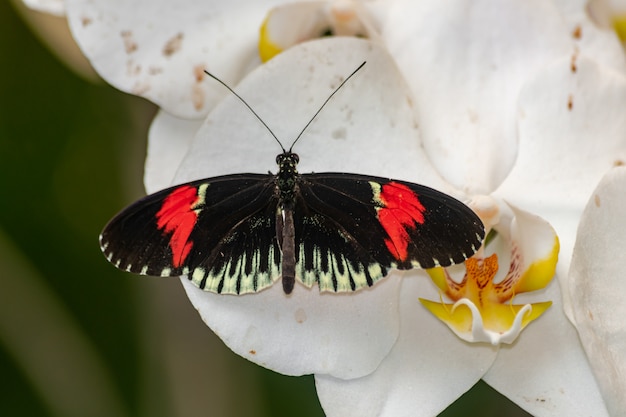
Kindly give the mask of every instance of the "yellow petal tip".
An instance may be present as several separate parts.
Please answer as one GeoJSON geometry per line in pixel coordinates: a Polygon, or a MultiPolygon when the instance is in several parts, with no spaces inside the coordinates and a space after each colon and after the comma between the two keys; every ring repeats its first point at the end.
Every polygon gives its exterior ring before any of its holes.
{"type": "Polygon", "coordinates": [[[264,21],[260,29],[260,35],[258,44],[259,54],[260,58],[262,62],[266,62],[283,51],[275,42],[270,39],[268,24],[270,16],[268,15],[264,21]]]}

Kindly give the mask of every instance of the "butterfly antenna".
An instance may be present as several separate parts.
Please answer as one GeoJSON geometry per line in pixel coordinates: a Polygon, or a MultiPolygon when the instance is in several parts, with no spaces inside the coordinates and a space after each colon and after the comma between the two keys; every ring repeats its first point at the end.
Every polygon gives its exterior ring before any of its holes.
{"type": "Polygon", "coordinates": [[[364,61],[343,81],[340,84],[328,97],[313,116],[304,127],[293,142],[289,149],[290,153],[295,144],[300,138],[321,111],[334,95],[342,88],[344,84],[360,70],[366,63],[366,61],[364,61]]]}
{"type": "Polygon", "coordinates": [[[220,79],[206,70],[203,71],[210,77],[215,80],[223,86],[228,90],[243,103],[262,124],[272,136],[276,141],[285,153],[285,149],[277,137],[267,124],[263,120],[244,99],[239,95],[230,87],[224,82],[220,79]]]}

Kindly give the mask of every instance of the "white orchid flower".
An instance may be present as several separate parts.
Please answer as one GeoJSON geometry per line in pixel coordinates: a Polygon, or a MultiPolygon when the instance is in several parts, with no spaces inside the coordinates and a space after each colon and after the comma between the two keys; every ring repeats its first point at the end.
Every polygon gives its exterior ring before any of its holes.
{"type": "MultiPolygon", "coordinates": [[[[259,364],[288,375],[315,374],[319,396],[327,415],[436,415],[481,378],[533,415],[606,415],[619,401],[600,377],[603,399],[583,350],[587,333],[575,303],[582,280],[574,266],[567,279],[577,224],[585,204],[603,173],[625,157],[626,62],[615,34],[595,26],[584,2],[511,1],[504,4],[490,0],[448,2],[432,1],[346,2],[304,2],[273,8],[281,2],[208,4],[187,0],[184,4],[67,0],[67,14],[77,40],[100,74],[119,89],[148,97],[166,109],[152,124],[145,182],[149,192],[173,183],[232,172],[266,172],[278,151],[256,120],[235,100],[205,78],[201,70],[208,68],[232,85],[259,63],[254,46],[259,44],[262,59],[272,59],[245,78],[237,90],[287,144],[343,76],[365,59],[368,67],[336,97],[298,145],[301,171],[344,170],[421,182],[457,196],[493,202],[476,208],[483,216],[495,210],[497,219],[489,224],[503,236],[497,247],[522,247],[521,274],[510,268],[517,290],[495,302],[513,312],[501,328],[490,327],[481,309],[462,294],[456,301],[446,271],[432,284],[422,272],[392,275],[372,289],[351,295],[320,294],[297,285],[292,298],[284,298],[278,286],[254,296],[226,297],[201,292],[183,279],[188,295],[206,322],[233,351],[259,364]],[[471,313],[471,326],[448,328],[434,319],[417,298],[442,306],[442,291],[456,302],[434,314],[466,309],[471,313]],[[336,38],[292,46],[321,33],[364,36],[375,42],[336,38]],[[520,280],[542,259],[550,264],[539,283],[520,280]],[[511,305],[520,288],[534,290],[547,286],[537,297],[524,294],[519,308],[511,305]],[[563,292],[547,277],[556,260],[557,235],[561,250],[556,270],[563,292]],[[529,317],[549,303],[553,305],[518,338],[529,317]],[[564,313],[578,324],[583,344],[564,313]],[[176,117],[199,119],[209,114],[205,122],[185,122],[176,117]],[[514,342],[498,349],[489,343],[514,342]]],[[[597,376],[602,365],[592,357],[597,376]]],[[[517,252],[508,250],[512,265],[517,252]]],[[[479,260],[493,270],[493,261],[479,260]]]]}

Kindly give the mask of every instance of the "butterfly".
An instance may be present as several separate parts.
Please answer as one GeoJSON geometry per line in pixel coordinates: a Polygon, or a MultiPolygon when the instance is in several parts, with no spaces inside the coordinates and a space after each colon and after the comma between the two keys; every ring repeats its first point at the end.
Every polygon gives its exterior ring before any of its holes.
{"type": "MultiPolygon", "coordinates": [[[[276,158],[278,173],[258,174],[243,173],[207,178],[173,186],[142,198],[119,213],[106,225],[100,236],[100,248],[110,263],[118,268],[136,274],[155,276],[185,276],[201,289],[219,294],[241,294],[258,292],[272,285],[281,277],[284,293],[289,294],[293,291],[296,280],[308,287],[318,284],[320,291],[340,292],[355,291],[372,286],[387,275],[390,269],[430,268],[461,263],[474,254],[481,245],[485,233],[483,224],[470,208],[452,197],[426,186],[404,181],[352,173],[297,173],[299,156],[291,150],[302,134],[336,92],[363,66],[365,61],[333,91],[287,150],[280,144],[282,151],[276,158]]],[[[280,143],[271,130],[242,98],[219,79],[207,72],[243,102],[280,143]]]]}

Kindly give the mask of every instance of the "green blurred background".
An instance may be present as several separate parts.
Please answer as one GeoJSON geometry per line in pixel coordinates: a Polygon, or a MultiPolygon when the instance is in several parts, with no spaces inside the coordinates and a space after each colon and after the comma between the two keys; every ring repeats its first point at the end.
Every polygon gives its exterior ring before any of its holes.
{"type": "MultiPolygon", "coordinates": [[[[86,80],[64,65],[29,27],[20,11],[8,2],[0,1],[0,270],[0,416],[122,417],[263,416],[322,416],[312,377],[291,378],[268,371],[232,353],[200,320],[176,279],[158,279],[132,276],[115,270],[103,259],[96,239],[103,225],[118,210],[141,195],[146,134],[156,108],[144,100],[121,93],[103,82],[86,80]]],[[[524,412],[481,382],[441,415],[445,416],[526,416],[524,412]]],[[[44,24],[41,20],[30,21],[34,28],[44,24]]]]}

